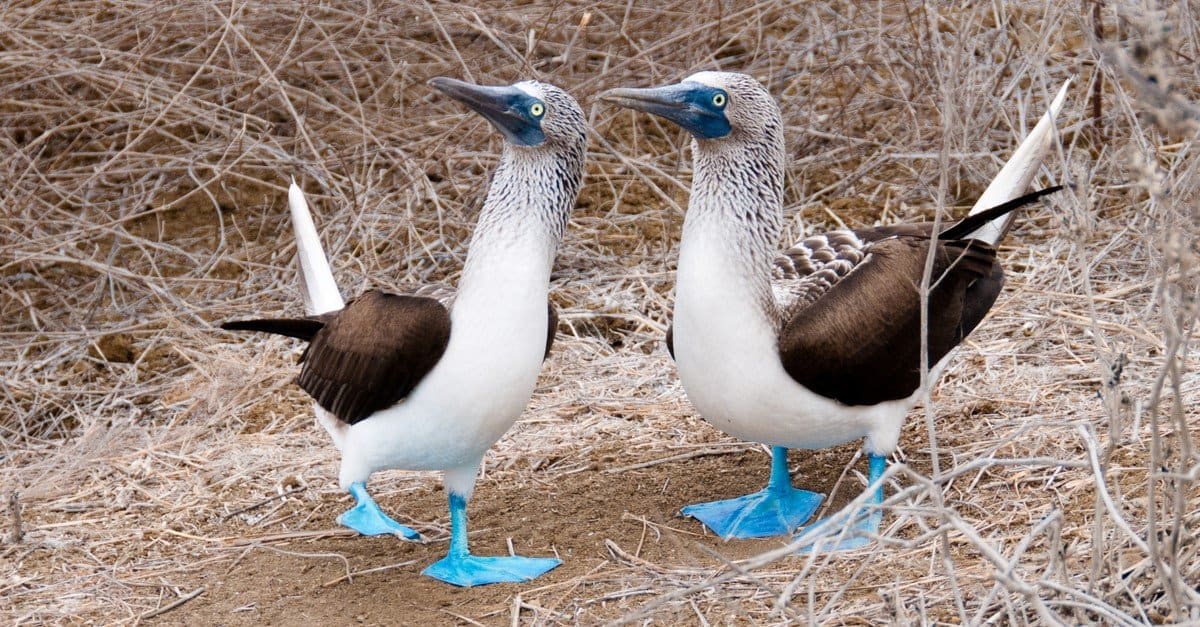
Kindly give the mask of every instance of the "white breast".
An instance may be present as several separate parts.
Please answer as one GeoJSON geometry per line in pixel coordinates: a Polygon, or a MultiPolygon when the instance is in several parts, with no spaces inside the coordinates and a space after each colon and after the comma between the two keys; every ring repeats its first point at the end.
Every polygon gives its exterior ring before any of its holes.
{"type": "Polygon", "coordinates": [[[388,468],[435,470],[475,467],[487,449],[509,429],[530,400],[543,360],[547,330],[547,299],[549,271],[544,252],[518,259],[519,250],[490,264],[495,270],[472,277],[468,287],[465,278],[451,312],[451,333],[447,349],[439,362],[404,401],[349,428],[343,453],[342,477],[388,468]]]}

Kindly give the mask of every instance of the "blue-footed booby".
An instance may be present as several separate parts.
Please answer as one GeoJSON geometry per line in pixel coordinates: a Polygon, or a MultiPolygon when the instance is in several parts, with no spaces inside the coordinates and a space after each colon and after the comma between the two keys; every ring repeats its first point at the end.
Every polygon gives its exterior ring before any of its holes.
{"type": "Polygon", "coordinates": [[[824,496],[792,487],[788,472],[787,448],[819,449],[865,437],[872,505],[840,548],[860,546],[879,528],[885,460],[896,448],[903,420],[921,393],[921,285],[927,259],[932,259],[927,321],[929,381],[935,381],[951,350],[979,324],[999,294],[1005,278],[994,249],[1013,222],[1014,209],[1058,188],[1022,196],[1052,144],[1053,122],[1065,99],[1065,84],[1044,117],[963,220],[935,233],[932,222],[835,231],[806,238],[780,254],[775,251],[783,223],[784,138],[780,109],[765,88],[749,75],[702,71],[677,84],[645,89],[621,88],[603,93],[602,99],[669,119],[692,134],[693,178],[680,244],[672,325],[666,339],[687,396],[705,420],[730,435],[772,446],[771,475],[766,489],[739,498],[686,506],[681,513],[695,517],[723,538],[788,535],[809,519],[824,496]]]}
{"type": "Polygon", "coordinates": [[[557,558],[477,557],[468,551],[466,507],[485,451],[509,429],[530,400],[539,371],[554,339],[557,315],[547,299],[552,265],[582,183],[587,123],[576,99],[553,85],[529,80],[509,86],[479,86],[448,78],[435,78],[429,84],[484,116],[504,137],[503,151],[481,210],[458,286],[441,300],[422,295],[398,295],[372,290],[344,304],[315,230],[303,194],[293,182],[288,198],[296,236],[307,317],[302,318],[245,320],[223,323],[224,329],[259,331],[296,337],[308,342],[298,383],[314,400],[314,411],[342,454],[339,482],[356,500],[356,506],[338,517],[338,522],[365,535],[393,534],[410,540],[420,535],[384,514],[365,489],[370,474],[382,469],[443,470],[449,499],[451,534],[448,556],[424,569],[426,575],[460,586],[530,580],[559,565],[557,558]]]}

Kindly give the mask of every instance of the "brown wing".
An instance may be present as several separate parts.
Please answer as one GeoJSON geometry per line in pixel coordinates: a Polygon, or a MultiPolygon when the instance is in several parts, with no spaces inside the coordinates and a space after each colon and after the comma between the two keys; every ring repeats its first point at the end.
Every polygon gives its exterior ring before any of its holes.
{"type": "MultiPolygon", "coordinates": [[[[873,242],[902,235],[928,237],[932,230],[932,223],[908,224],[857,230],[835,230],[805,238],[779,254],[773,262],[771,287],[785,321],[815,302],[857,268],[867,257],[867,250],[873,242]]],[[[669,353],[673,359],[673,324],[667,328],[665,342],[669,353]]]]}
{"type": "Polygon", "coordinates": [[[549,354],[555,338],[558,321],[558,314],[552,302],[548,301],[548,329],[543,359],[545,360],[549,354]]]}
{"type": "MultiPolygon", "coordinates": [[[[849,231],[839,230],[807,238],[778,256],[772,269],[772,288],[783,318],[778,345],[785,369],[796,380],[818,394],[852,405],[864,405],[909,397],[919,384],[920,326],[919,286],[933,231],[933,223],[915,223],[849,231]]],[[[1055,186],[1032,192],[970,216],[939,231],[929,306],[929,358],[935,364],[981,322],[1003,288],[1004,277],[992,246],[982,241],[965,239],[983,225],[1062,188],[1055,186]]],[[[665,339],[669,353],[673,355],[673,327],[669,327],[665,339]]]]}
{"type": "MultiPolygon", "coordinates": [[[[916,233],[929,230],[923,225],[891,230],[886,238],[874,239],[875,232],[861,234],[869,241],[862,261],[812,301],[789,312],[780,332],[780,357],[785,368],[795,380],[816,393],[849,405],[866,405],[908,397],[918,388],[920,375],[920,284],[930,240],[916,233]]],[[[938,241],[929,302],[929,363],[936,363],[979,323],[998,295],[1004,279],[993,248],[979,241],[938,241]]]]}
{"type": "Polygon", "coordinates": [[[447,309],[434,299],[417,296],[394,295],[372,290],[352,301],[341,311],[323,316],[326,324],[314,336],[302,359],[304,363],[298,382],[321,406],[345,423],[354,424],[380,410],[390,407],[407,396],[438,362],[446,348],[450,333],[450,318],[447,309]]]}

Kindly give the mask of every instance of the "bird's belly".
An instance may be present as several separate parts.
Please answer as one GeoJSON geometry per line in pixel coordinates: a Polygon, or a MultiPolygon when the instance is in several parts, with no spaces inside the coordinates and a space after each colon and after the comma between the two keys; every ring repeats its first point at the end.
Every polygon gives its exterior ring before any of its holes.
{"type": "Polygon", "coordinates": [[[747,336],[745,325],[723,327],[710,318],[707,325],[693,324],[677,310],[674,332],[674,349],[680,377],[688,397],[704,419],[716,428],[741,439],[791,448],[817,449],[836,445],[867,436],[892,440],[912,402],[908,399],[866,407],[848,406],[809,391],[791,378],[783,367],[772,339],[747,336]]]}
{"type": "Polygon", "coordinates": [[[485,451],[509,429],[528,404],[541,368],[545,339],[544,304],[539,324],[502,333],[475,334],[461,326],[453,332],[487,337],[453,337],[443,358],[407,398],[392,408],[379,412],[350,428],[342,462],[359,465],[370,472],[391,468],[414,470],[441,470],[467,467],[478,463],[485,451]]]}

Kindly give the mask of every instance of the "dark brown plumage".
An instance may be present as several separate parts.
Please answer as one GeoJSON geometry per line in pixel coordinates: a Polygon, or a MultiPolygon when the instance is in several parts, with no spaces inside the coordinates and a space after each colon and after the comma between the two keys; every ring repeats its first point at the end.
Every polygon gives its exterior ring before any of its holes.
{"type": "MultiPolygon", "coordinates": [[[[919,384],[919,359],[921,343],[919,290],[930,239],[906,234],[889,236],[868,245],[869,252],[862,263],[815,301],[795,313],[780,330],[779,343],[780,360],[791,377],[809,390],[848,405],[867,405],[909,397],[919,384]]],[[[980,322],[964,318],[965,301],[982,301],[971,312],[987,312],[1004,282],[991,246],[975,241],[940,242],[935,255],[929,302],[928,346],[930,363],[936,363],[980,322]]]]}
{"type": "MultiPolygon", "coordinates": [[[[404,399],[439,361],[449,341],[451,326],[449,311],[436,299],[421,296],[396,295],[373,289],[352,300],[342,310],[305,318],[259,319],[225,322],[220,327],[226,330],[266,332],[310,341],[301,358],[303,366],[297,382],[320,406],[343,422],[352,425],[404,399]]],[[[548,303],[548,327],[545,355],[549,355],[557,325],[557,313],[552,303],[548,303]]]]}
{"type": "MultiPolygon", "coordinates": [[[[1001,291],[1005,279],[991,244],[966,238],[984,224],[1061,188],[1056,186],[1025,195],[954,223],[932,240],[933,223],[906,224],[849,231],[836,231],[809,238],[780,255],[774,267],[775,280],[790,294],[779,314],[779,355],[785,369],[793,379],[816,394],[850,405],[868,405],[910,397],[920,384],[920,285],[930,245],[936,245],[929,302],[928,327],[928,355],[930,366],[937,363],[981,322],[1001,291]]],[[[672,329],[667,329],[667,346],[673,357],[672,329]]]]}
{"type": "Polygon", "coordinates": [[[555,338],[558,321],[558,315],[553,303],[548,301],[547,305],[548,309],[548,329],[543,360],[547,358],[550,353],[555,338]]]}
{"type": "Polygon", "coordinates": [[[305,339],[310,342],[301,359],[303,367],[296,382],[322,407],[343,422],[353,425],[377,411],[390,407],[408,395],[440,359],[450,338],[450,313],[435,299],[417,296],[397,295],[371,290],[352,300],[341,310],[307,318],[235,321],[222,324],[222,329],[260,331],[305,339]],[[306,337],[301,332],[317,328],[306,337]]]}
{"type": "Polygon", "coordinates": [[[920,286],[930,246],[935,246],[928,304],[928,366],[936,364],[980,323],[1002,290],[1004,279],[1003,270],[996,258],[994,247],[980,240],[966,239],[981,226],[1061,188],[1056,186],[1027,194],[959,221],[932,238],[933,223],[901,225],[853,231],[862,244],[861,250],[837,257],[855,260],[838,280],[818,282],[829,287],[820,294],[805,290],[805,300],[783,312],[779,334],[779,353],[785,369],[794,380],[815,393],[849,405],[869,405],[910,397],[920,384],[921,326],[920,286]]]}
{"type": "Polygon", "coordinates": [[[347,304],[344,310],[323,316],[328,318],[323,328],[312,340],[302,358],[304,365],[297,383],[324,408],[345,423],[354,424],[376,412],[390,407],[408,395],[440,359],[448,343],[451,330],[449,313],[441,303],[431,298],[387,294],[379,291],[369,291],[347,304]]]}

